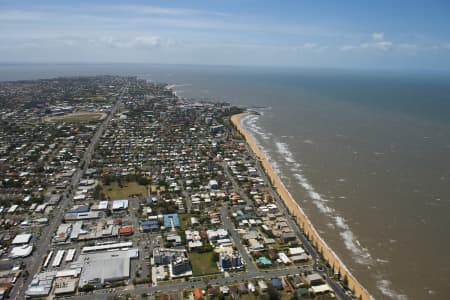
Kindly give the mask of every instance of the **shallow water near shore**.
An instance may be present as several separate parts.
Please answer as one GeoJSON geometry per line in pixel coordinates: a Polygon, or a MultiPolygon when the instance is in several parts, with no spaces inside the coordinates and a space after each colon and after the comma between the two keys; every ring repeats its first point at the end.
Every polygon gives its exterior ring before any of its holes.
{"type": "Polygon", "coordinates": [[[138,65],[38,66],[11,65],[1,69],[0,80],[29,79],[48,77],[105,74],[134,75],[151,80],[171,83],[179,96],[224,100],[240,105],[266,107],[258,110],[262,115],[247,117],[241,122],[254,136],[291,193],[300,204],[322,236],[352,272],[377,299],[450,299],[450,265],[449,261],[450,235],[446,232],[450,225],[450,76],[443,74],[414,74],[326,70],[297,70],[289,69],[138,65]]]}

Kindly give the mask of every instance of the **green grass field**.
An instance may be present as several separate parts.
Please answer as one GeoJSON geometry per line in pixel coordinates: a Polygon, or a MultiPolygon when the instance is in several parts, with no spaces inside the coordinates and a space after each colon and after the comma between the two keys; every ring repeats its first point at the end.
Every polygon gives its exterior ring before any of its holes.
{"type": "Polygon", "coordinates": [[[51,117],[44,119],[48,122],[86,122],[99,120],[104,118],[106,115],[105,113],[89,112],[76,112],[78,113],[74,113],[61,116],[51,117]]]}
{"type": "Polygon", "coordinates": [[[112,197],[110,198],[113,199],[124,199],[129,197],[129,195],[136,194],[141,194],[144,196],[148,195],[147,194],[147,190],[146,186],[139,185],[138,183],[134,182],[123,182],[123,186],[121,189],[117,183],[118,182],[114,182],[107,186],[103,186],[103,190],[106,196],[112,197]]]}
{"type": "Polygon", "coordinates": [[[215,262],[213,262],[213,257],[214,253],[212,250],[211,252],[199,253],[192,252],[190,253],[189,254],[191,265],[192,265],[193,275],[202,275],[207,274],[216,273],[220,272],[215,262]]]}

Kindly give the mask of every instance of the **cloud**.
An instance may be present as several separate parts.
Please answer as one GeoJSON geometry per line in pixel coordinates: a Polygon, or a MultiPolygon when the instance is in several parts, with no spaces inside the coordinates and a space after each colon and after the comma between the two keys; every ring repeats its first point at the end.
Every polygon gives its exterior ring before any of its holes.
{"type": "Polygon", "coordinates": [[[378,42],[371,45],[371,46],[384,51],[390,50],[393,46],[393,43],[388,41],[381,41],[383,42],[378,42]]]}
{"type": "Polygon", "coordinates": [[[317,48],[318,46],[317,44],[313,43],[306,43],[301,47],[304,49],[310,49],[317,48]]]}
{"type": "Polygon", "coordinates": [[[415,44],[404,43],[400,43],[399,45],[398,43],[398,48],[408,50],[414,50],[418,49],[418,46],[415,44]]]}
{"type": "Polygon", "coordinates": [[[164,46],[169,44],[169,40],[164,40],[160,38],[162,37],[156,36],[152,36],[146,35],[148,36],[121,37],[106,36],[102,36],[96,40],[90,40],[100,46],[105,46],[113,48],[126,49],[152,49],[164,46]]]}
{"type": "Polygon", "coordinates": [[[354,45],[341,45],[343,46],[339,46],[338,49],[342,51],[349,51],[354,50],[360,48],[360,46],[354,45]]]}
{"type": "Polygon", "coordinates": [[[302,45],[293,47],[292,50],[296,51],[300,51],[307,52],[305,51],[312,52],[321,52],[330,48],[330,47],[326,45],[322,45],[315,43],[307,42],[302,45]]]}
{"type": "Polygon", "coordinates": [[[200,13],[200,11],[190,9],[180,8],[171,8],[155,6],[143,5],[108,5],[106,6],[101,6],[93,7],[100,11],[104,12],[106,11],[125,12],[135,14],[149,14],[153,15],[174,16],[183,16],[192,15],[196,13],[200,13]]]}
{"type": "Polygon", "coordinates": [[[0,12],[0,21],[3,22],[15,22],[34,21],[41,20],[43,19],[43,15],[39,13],[29,11],[17,10],[6,10],[0,12]]]}
{"type": "Polygon", "coordinates": [[[358,50],[367,49],[387,51],[393,48],[394,47],[394,43],[389,41],[385,41],[384,38],[384,34],[375,32],[371,34],[371,39],[372,40],[353,45],[343,45],[338,47],[339,50],[343,51],[347,51],[358,50]]]}
{"type": "Polygon", "coordinates": [[[384,33],[373,32],[371,36],[373,40],[378,41],[380,41],[384,39],[384,33]]]}

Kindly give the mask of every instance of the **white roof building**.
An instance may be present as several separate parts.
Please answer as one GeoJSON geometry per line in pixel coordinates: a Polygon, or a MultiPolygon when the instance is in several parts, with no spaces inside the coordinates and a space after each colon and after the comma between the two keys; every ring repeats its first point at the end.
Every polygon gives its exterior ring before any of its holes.
{"type": "Polygon", "coordinates": [[[14,259],[15,258],[23,258],[28,256],[32,253],[33,249],[33,246],[31,245],[22,245],[24,246],[19,246],[12,248],[11,253],[10,251],[9,257],[14,259]]]}
{"type": "Polygon", "coordinates": [[[18,205],[13,205],[8,209],[8,213],[12,213],[15,212],[18,207],[18,205]]]}
{"type": "Polygon", "coordinates": [[[85,254],[81,255],[76,263],[82,265],[82,270],[80,278],[79,287],[89,283],[97,281],[100,284],[104,284],[105,282],[125,279],[130,277],[130,259],[138,257],[138,249],[130,249],[128,250],[120,250],[101,252],[85,254]]]}
{"type": "Polygon", "coordinates": [[[291,262],[291,261],[287,256],[285,253],[281,252],[279,254],[278,252],[279,259],[285,264],[290,264],[291,262]]]}
{"type": "Polygon", "coordinates": [[[209,241],[214,240],[226,238],[228,236],[228,232],[224,229],[220,228],[221,229],[213,230],[211,229],[207,230],[207,234],[209,241]]]}
{"type": "Polygon", "coordinates": [[[100,201],[98,205],[98,209],[101,210],[106,210],[108,207],[108,201],[100,201]]]}
{"type": "Polygon", "coordinates": [[[115,210],[127,209],[128,207],[128,200],[124,199],[125,200],[114,200],[113,202],[112,209],[115,210]]]}
{"type": "Polygon", "coordinates": [[[326,293],[332,291],[328,284],[323,284],[321,285],[313,286],[309,289],[315,294],[317,294],[326,293]]]}
{"type": "Polygon", "coordinates": [[[293,248],[289,248],[289,255],[300,255],[306,252],[305,251],[302,247],[301,247],[297,247],[293,248]]]}
{"type": "Polygon", "coordinates": [[[19,234],[13,239],[12,244],[13,245],[17,245],[28,244],[32,237],[32,234],[26,233],[24,234],[19,234]]]}
{"type": "Polygon", "coordinates": [[[47,297],[50,292],[56,273],[55,271],[51,271],[49,272],[44,272],[34,275],[33,279],[31,283],[27,289],[25,293],[27,296],[34,297],[47,297]]]}

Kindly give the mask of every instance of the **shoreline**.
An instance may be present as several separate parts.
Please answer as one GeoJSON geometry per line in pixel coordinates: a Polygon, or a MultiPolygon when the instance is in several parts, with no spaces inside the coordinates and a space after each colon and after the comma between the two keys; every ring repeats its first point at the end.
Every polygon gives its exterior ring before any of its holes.
{"type": "Polygon", "coordinates": [[[315,228],[298,203],[296,202],[272,167],[262,150],[258,146],[254,138],[241,124],[241,118],[255,113],[243,112],[232,116],[231,121],[234,125],[239,133],[245,138],[246,142],[250,147],[252,151],[260,161],[267,176],[271,181],[276,191],[293,217],[295,217],[297,223],[311,242],[312,246],[316,248],[317,252],[322,255],[326,262],[330,265],[332,270],[341,274],[341,278],[346,278],[348,283],[348,288],[353,292],[355,296],[363,300],[369,300],[373,298],[367,290],[363,286],[353,275],[337,255],[320,236],[315,228]]]}

